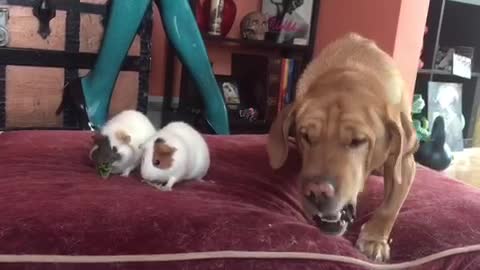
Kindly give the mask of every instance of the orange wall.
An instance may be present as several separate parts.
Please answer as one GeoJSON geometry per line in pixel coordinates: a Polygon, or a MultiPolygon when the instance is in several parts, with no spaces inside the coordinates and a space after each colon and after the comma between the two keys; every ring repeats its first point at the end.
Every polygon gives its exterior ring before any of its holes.
{"type": "Polygon", "coordinates": [[[414,1],[404,0],[401,7],[397,32],[393,57],[395,59],[407,82],[407,86],[409,89],[410,99],[412,99],[417,75],[418,65],[418,60],[421,54],[422,44],[430,0],[416,0],[414,1]]]}
{"type": "Polygon", "coordinates": [[[359,1],[345,0],[322,0],[319,15],[316,37],[315,53],[317,53],[329,43],[348,32],[357,32],[368,38],[375,40],[382,49],[389,53],[393,53],[400,2],[399,0],[363,0],[359,1]]]}
{"type": "Polygon", "coordinates": [[[414,89],[418,65],[418,60],[420,56],[425,24],[428,12],[429,0],[363,0],[359,1],[345,0],[322,0],[319,17],[319,22],[317,33],[315,52],[318,53],[325,45],[349,31],[354,31],[363,35],[376,41],[379,46],[393,57],[402,73],[407,83],[408,94],[411,99],[414,89]]]}
{"type": "MultiPolygon", "coordinates": [[[[411,94],[413,91],[423,35],[428,9],[429,0],[322,0],[321,5],[316,36],[315,53],[319,52],[325,45],[347,32],[354,31],[375,40],[381,48],[392,55],[398,64],[408,83],[411,94]]],[[[161,26],[157,11],[154,15],[153,51],[151,85],[151,95],[162,96],[164,89],[166,46],[165,35],[161,26]]],[[[234,51],[246,51],[232,47],[217,47],[209,46],[208,51],[216,74],[230,74],[230,54],[234,51]]],[[[254,10],[260,10],[262,0],[236,0],[237,8],[237,15],[232,29],[228,35],[230,37],[239,37],[239,24],[243,16],[247,13],[254,10]]],[[[178,60],[175,69],[176,76],[175,80],[178,84],[180,65],[178,60]]]]}

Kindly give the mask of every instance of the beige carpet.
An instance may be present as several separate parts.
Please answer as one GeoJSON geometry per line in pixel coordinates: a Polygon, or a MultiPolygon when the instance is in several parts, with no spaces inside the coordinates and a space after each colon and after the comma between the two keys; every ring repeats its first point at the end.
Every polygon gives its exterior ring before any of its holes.
{"type": "Polygon", "coordinates": [[[476,118],[476,120],[474,129],[473,140],[472,145],[473,143],[473,147],[480,147],[480,111],[479,109],[476,118]]]}
{"type": "Polygon", "coordinates": [[[466,148],[463,152],[454,152],[454,159],[451,165],[443,172],[450,177],[480,188],[480,147],[476,147],[472,148],[466,148]]]}

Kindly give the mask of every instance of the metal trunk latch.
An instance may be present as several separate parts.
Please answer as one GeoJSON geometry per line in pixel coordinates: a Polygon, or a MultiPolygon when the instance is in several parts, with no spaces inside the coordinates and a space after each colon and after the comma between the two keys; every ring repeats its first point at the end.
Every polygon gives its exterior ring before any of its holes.
{"type": "Polygon", "coordinates": [[[56,8],[54,4],[49,0],[39,0],[33,8],[33,14],[39,21],[39,27],[37,33],[44,39],[45,39],[49,36],[51,32],[50,25],[50,20],[52,20],[56,15],[56,8]]]}
{"type": "Polygon", "coordinates": [[[6,46],[9,42],[9,34],[7,26],[8,21],[9,17],[9,12],[8,8],[2,7],[0,9],[0,46],[2,47],[6,46]]]}

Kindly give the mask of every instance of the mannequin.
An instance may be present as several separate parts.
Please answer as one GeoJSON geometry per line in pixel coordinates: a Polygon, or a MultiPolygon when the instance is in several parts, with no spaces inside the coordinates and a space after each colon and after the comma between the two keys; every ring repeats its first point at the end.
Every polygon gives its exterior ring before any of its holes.
{"type": "MultiPolygon", "coordinates": [[[[137,31],[152,0],[138,0],[132,1],[112,0],[110,15],[103,42],[93,69],[85,76],[67,83],[65,87],[62,102],[57,110],[57,114],[61,113],[65,105],[69,105],[73,110],[81,128],[94,130],[101,127],[107,120],[110,103],[116,81],[122,64],[135,37],[137,31]]],[[[217,134],[229,134],[229,125],[226,107],[209,62],[207,52],[188,0],[154,0],[161,16],[166,35],[175,49],[180,60],[190,73],[200,91],[206,108],[205,115],[206,120],[217,134]]]]}

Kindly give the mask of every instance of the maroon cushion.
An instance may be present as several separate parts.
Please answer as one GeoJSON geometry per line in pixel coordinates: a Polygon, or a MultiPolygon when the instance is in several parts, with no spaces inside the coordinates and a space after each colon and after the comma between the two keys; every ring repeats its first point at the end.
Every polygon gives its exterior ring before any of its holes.
{"type": "MultiPolygon", "coordinates": [[[[201,251],[232,250],[267,251],[300,251],[342,255],[365,259],[353,246],[360,228],[381,200],[383,186],[380,178],[373,176],[359,202],[359,217],[351,230],[344,238],[327,236],[305,221],[297,197],[295,176],[300,164],[295,154],[290,155],[286,167],[276,173],[270,169],[265,148],[265,137],[249,135],[237,136],[206,136],[212,155],[211,167],[204,183],[196,182],[179,183],[172,192],[162,192],[142,183],[136,174],[129,178],[115,176],[106,181],[96,175],[88,159],[88,152],[91,145],[90,134],[86,132],[52,131],[20,131],[3,133],[0,137],[0,254],[116,255],[135,254],[156,254],[201,251]]],[[[415,183],[392,231],[392,262],[407,261],[451,248],[480,243],[480,191],[444,177],[425,168],[419,168],[415,183]]],[[[161,266],[167,269],[281,269],[359,269],[352,265],[327,262],[291,260],[216,259],[190,262],[108,264],[109,269],[157,269],[161,266]]],[[[471,253],[444,258],[425,266],[421,269],[464,269],[468,266],[480,265],[480,253],[471,253]]],[[[28,266],[34,269],[47,269],[52,265],[31,263],[8,265],[15,269],[28,266]]],[[[85,269],[84,265],[69,264],[67,269],[85,269]]],[[[106,269],[104,265],[89,265],[89,269],[106,269]]],[[[0,269],[10,269],[5,265],[0,265],[0,269]]]]}

